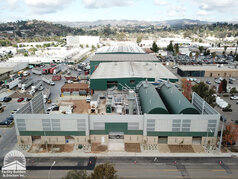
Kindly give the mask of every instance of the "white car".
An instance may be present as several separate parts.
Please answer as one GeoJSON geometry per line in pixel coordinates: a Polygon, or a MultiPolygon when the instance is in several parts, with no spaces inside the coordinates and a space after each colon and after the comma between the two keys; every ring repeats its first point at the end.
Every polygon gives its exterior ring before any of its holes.
{"type": "Polygon", "coordinates": [[[89,102],[91,101],[91,97],[89,96],[86,97],[86,102],[90,103],[89,102]]]}
{"type": "Polygon", "coordinates": [[[44,88],[45,87],[41,86],[37,89],[40,91],[44,90],[44,88]]]}
{"type": "Polygon", "coordinates": [[[220,84],[222,82],[219,80],[215,80],[215,83],[220,84]]]}
{"type": "Polygon", "coordinates": [[[231,96],[230,99],[233,100],[238,100],[238,96],[231,96]]]}

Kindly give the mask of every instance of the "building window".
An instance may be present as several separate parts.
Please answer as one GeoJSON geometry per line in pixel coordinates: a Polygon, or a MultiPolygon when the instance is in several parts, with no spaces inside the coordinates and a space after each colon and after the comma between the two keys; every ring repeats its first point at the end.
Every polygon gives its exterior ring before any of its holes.
{"type": "Polygon", "coordinates": [[[173,120],[172,127],[172,131],[175,132],[180,132],[181,124],[181,120],[173,120]]]}

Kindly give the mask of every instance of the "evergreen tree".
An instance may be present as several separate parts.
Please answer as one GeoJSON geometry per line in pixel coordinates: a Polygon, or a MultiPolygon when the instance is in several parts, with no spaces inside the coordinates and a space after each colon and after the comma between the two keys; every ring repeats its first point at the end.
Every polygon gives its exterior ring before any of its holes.
{"type": "Polygon", "coordinates": [[[154,41],[152,45],[152,46],[151,50],[156,53],[159,51],[159,47],[157,45],[155,41],[154,41]]]}

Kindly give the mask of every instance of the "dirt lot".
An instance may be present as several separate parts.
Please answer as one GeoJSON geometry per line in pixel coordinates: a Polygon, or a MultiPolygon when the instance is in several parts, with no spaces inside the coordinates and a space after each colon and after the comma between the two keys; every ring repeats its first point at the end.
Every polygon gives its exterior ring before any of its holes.
{"type": "Polygon", "coordinates": [[[139,143],[125,143],[125,151],[128,152],[141,152],[140,145],[139,143]]]}
{"type": "Polygon", "coordinates": [[[169,148],[171,153],[194,153],[194,150],[192,146],[190,145],[168,145],[169,148]]]}
{"type": "Polygon", "coordinates": [[[61,102],[69,102],[74,103],[72,104],[76,106],[75,107],[73,111],[75,113],[80,114],[84,114],[88,113],[88,112],[90,108],[90,103],[87,103],[86,100],[65,100],[61,102]]]}
{"type": "Polygon", "coordinates": [[[103,152],[107,151],[107,146],[106,145],[102,145],[99,143],[92,143],[91,150],[94,154],[95,153],[103,152]]]}
{"type": "Polygon", "coordinates": [[[45,153],[53,151],[55,153],[68,152],[72,152],[74,147],[74,144],[70,144],[54,145],[49,144],[47,145],[48,149],[48,152],[46,149],[46,145],[43,145],[33,144],[29,150],[28,152],[33,153],[45,153]]]}
{"type": "Polygon", "coordinates": [[[194,145],[192,146],[195,153],[204,153],[205,152],[203,147],[201,146],[203,145],[194,145]]]}

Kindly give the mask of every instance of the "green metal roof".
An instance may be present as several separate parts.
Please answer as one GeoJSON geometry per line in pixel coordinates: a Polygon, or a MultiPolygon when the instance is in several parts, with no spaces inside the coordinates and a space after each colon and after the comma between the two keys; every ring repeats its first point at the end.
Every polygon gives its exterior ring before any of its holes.
{"type": "Polygon", "coordinates": [[[139,89],[139,96],[142,109],[143,114],[144,113],[151,114],[168,114],[168,112],[163,102],[158,93],[153,85],[148,83],[144,82],[139,89]]]}
{"type": "Polygon", "coordinates": [[[163,101],[170,113],[175,114],[199,114],[198,110],[193,106],[175,86],[169,83],[166,83],[162,85],[159,90],[159,93],[163,101]]]}

